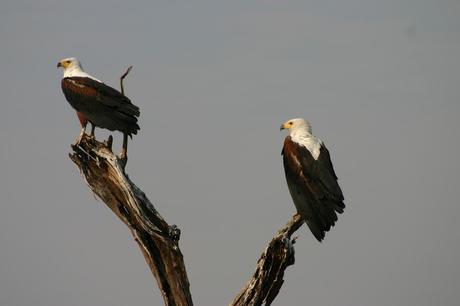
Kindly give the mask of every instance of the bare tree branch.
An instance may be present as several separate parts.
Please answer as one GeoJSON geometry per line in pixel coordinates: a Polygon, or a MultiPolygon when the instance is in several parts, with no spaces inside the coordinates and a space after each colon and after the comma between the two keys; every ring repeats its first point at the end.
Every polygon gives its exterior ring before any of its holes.
{"type": "MultiPolygon", "coordinates": [[[[127,225],[140,248],[156,280],[163,297],[165,305],[193,306],[192,298],[189,289],[189,283],[183,258],[178,243],[180,236],[180,231],[175,225],[170,226],[158,212],[147,198],[143,191],[134,184],[124,172],[122,163],[109,147],[111,139],[106,143],[96,141],[85,134],[79,146],[72,145],[73,153],[69,156],[77,166],[90,189],[115,213],[119,219],[127,225]]],[[[258,261],[256,269],[252,277],[230,305],[233,306],[270,305],[277,295],[283,283],[284,272],[287,267],[294,264],[294,248],[295,238],[291,239],[292,234],[304,223],[297,213],[272,239],[258,261]]]]}
{"type": "Polygon", "coordinates": [[[285,269],[289,266],[294,264],[295,260],[293,243],[295,243],[295,238],[291,239],[292,234],[304,223],[300,215],[296,214],[291,219],[284,228],[280,229],[270,242],[258,261],[256,269],[252,277],[229,306],[247,306],[270,305],[278,294],[281,287],[284,282],[283,278],[285,269]]]}
{"type": "Polygon", "coordinates": [[[120,78],[120,89],[122,94],[124,95],[124,87],[123,82],[124,78],[128,75],[131,70],[132,70],[133,66],[129,66],[126,71],[120,78]]]}
{"type": "Polygon", "coordinates": [[[175,226],[170,226],[157,211],[145,195],[129,178],[124,172],[122,163],[106,144],[96,141],[85,135],[78,146],[72,146],[73,152],[70,157],[78,167],[83,177],[90,188],[128,227],[131,231],[156,279],[166,306],[189,306],[193,305],[189,288],[189,284],[182,254],[179,248],[178,242],[180,237],[180,230],[175,226]]]}

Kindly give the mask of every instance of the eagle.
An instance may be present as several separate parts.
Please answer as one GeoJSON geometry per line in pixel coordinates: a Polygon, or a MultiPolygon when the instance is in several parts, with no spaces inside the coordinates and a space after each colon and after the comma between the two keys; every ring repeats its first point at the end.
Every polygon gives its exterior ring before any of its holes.
{"type": "Polygon", "coordinates": [[[281,125],[280,130],[287,129],[289,134],[285,139],[282,151],[283,162],[287,184],[293,201],[298,212],[310,229],[316,239],[321,242],[324,238],[326,232],[330,230],[337,220],[337,214],[343,213],[345,207],[343,194],[338,182],[330,157],[329,151],[321,140],[313,135],[310,123],[302,118],[296,118],[287,121],[281,125]]]}
{"type": "Polygon", "coordinates": [[[105,84],[96,78],[83,71],[81,63],[76,58],[72,57],[63,59],[57,63],[57,68],[63,68],[63,77],[61,81],[61,87],[65,97],[71,106],[75,109],[81,125],[81,130],[76,144],[80,143],[82,138],[86,131],[87,122],[91,123],[91,132],[90,136],[94,138],[94,133],[95,127],[105,128],[111,131],[118,131],[122,132],[124,136],[121,157],[126,159],[127,149],[127,137],[137,133],[140,128],[138,124],[138,118],[140,114],[139,108],[135,105],[131,103],[130,99],[115,89],[105,84]]]}

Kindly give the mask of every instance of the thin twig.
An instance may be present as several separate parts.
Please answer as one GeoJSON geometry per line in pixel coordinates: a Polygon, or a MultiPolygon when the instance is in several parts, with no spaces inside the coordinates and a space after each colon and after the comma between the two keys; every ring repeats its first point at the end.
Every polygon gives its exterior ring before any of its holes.
{"type": "Polygon", "coordinates": [[[129,66],[125,73],[120,77],[120,84],[121,92],[124,96],[124,90],[123,81],[124,79],[129,73],[133,67],[134,66],[129,66]]]}
{"type": "MultiPolygon", "coordinates": [[[[119,157],[122,164],[123,169],[124,169],[127,163],[128,158],[127,156],[128,138],[128,134],[124,133],[123,136],[123,140],[122,151],[119,157]]],[[[121,94],[124,95],[124,87],[123,83],[124,79],[129,73],[133,67],[134,66],[129,66],[125,73],[120,77],[120,86],[121,94]]]]}

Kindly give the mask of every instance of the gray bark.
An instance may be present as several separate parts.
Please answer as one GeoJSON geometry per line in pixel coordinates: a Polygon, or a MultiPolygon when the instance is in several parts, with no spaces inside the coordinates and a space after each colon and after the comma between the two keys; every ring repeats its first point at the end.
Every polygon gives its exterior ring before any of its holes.
{"type": "Polygon", "coordinates": [[[145,195],[129,178],[124,171],[124,162],[114,155],[109,146],[105,143],[98,142],[85,135],[78,146],[73,146],[73,153],[69,156],[76,164],[89,187],[115,214],[130,230],[141,250],[152,272],[156,279],[165,304],[169,306],[189,306],[193,305],[189,287],[189,283],[181,251],[178,244],[180,232],[175,226],[170,226],[157,211],[145,195]]]}
{"type": "Polygon", "coordinates": [[[284,282],[284,273],[287,267],[294,264],[295,260],[295,252],[293,246],[296,238],[291,239],[292,234],[305,223],[297,213],[291,219],[284,228],[280,229],[270,242],[258,260],[256,269],[252,277],[245,286],[235,298],[229,306],[270,305],[278,294],[280,289],[284,282]]]}

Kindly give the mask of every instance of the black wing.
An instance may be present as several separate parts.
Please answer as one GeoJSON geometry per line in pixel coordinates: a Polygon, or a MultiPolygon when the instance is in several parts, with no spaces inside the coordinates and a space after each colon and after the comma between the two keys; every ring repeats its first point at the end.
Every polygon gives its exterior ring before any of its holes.
{"type": "Polygon", "coordinates": [[[316,238],[320,241],[324,238],[325,234],[334,225],[337,220],[337,213],[342,213],[345,207],[343,195],[337,181],[337,177],[333,168],[327,148],[323,145],[320,151],[317,161],[305,147],[291,141],[290,137],[287,137],[283,148],[283,160],[288,186],[295,205],[299,213],[303,218],[316,238]]]}

